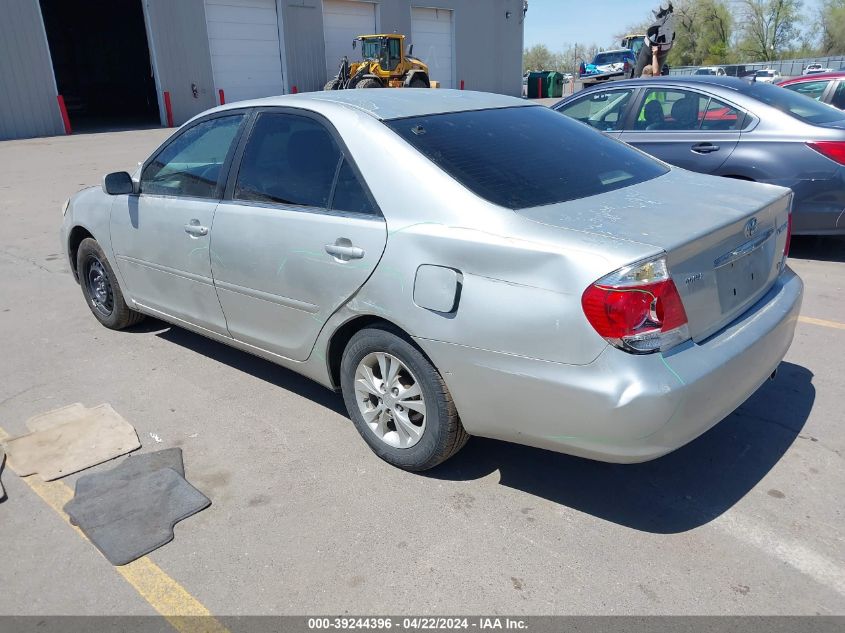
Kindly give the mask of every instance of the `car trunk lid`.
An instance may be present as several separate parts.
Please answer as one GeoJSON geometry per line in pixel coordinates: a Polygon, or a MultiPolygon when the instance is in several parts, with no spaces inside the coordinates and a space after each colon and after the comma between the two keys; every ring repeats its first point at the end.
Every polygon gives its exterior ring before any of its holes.
{"type": "Polygon", "coordinates": [[[637,185],[588,198],[519,211],[523,216],[538,222],[572,230],[611,236],[657,247],[666,252],[670,273],[683,301],[692,337],[697,343],[718,331],[755,303],[771,287],[780,271],[792,192],[783,188],[699,175],[673,168],[668,174],[637,185]]]}

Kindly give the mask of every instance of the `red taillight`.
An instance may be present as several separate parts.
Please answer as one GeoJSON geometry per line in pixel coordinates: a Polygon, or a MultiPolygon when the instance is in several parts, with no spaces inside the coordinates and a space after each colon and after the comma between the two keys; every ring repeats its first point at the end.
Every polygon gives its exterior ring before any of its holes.
{"type": "Polygon", "coordinates": [[[601,336],[619,348],[636,353],[648,353],[666,349],[689,338],[686,315],[680,295],[666,268],[665,260],[661,258],[623,269],[605,277],[589,286],[582,295],[582,307],[588,321],[601,336]]]}
{"type": "Polygon", "coordinates": [[[812,149],[840,164],[845,165],[845,142],[839,141],[813,141],[806,144],[812,149]]]}

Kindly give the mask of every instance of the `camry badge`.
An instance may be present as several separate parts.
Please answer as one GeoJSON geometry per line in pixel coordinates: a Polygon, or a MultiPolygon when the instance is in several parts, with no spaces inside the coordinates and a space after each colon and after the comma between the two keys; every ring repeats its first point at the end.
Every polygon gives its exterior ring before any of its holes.
{"type": "Polygon", "coordinates": [[[757,232],[758,226],[758,221],[756,217],[752,217],[745,225],[744,229],[744,233],[747,238],[751,238],[757,232]]]}

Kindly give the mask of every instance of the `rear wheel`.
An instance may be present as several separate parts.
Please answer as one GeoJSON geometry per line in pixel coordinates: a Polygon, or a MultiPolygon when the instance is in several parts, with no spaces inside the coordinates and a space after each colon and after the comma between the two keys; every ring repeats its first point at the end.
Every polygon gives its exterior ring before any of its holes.
{"type": "Polygon", "coordinates": [[[424,355],[398,332],[380,328],[367,328],[355,334],[346,347],[341,363],[341,385],[347,410],[359,433],[377,455],[392,465],[411,471],[423,471],[442,463],[463,447],[469,436],[463,428],[450,394],[440,374],[424,355]]]}
{"type": "Polygon", "coordinates": [[[339,79],[335,78],[327,82],[324,87],[323,91],[337,90],[340,84],[339,79]]]}
{"type": "Polygon", "coordinates": [[[90,309],[99,322],[106,327],[117,330],[125,328],[143,320],[144,315],[130,309],[126,304],[114,273],[99,244],[92,238],[86,238],[80,244],[77,255],[77,269],[82,292],[90,309]]]}
{"type": "Polygon", "coordinates": [[[359,81],[355,87],[358,89],[377,88],[383,88],[382,84],[377,79],[373,78],[365,78],[359,81]]]}

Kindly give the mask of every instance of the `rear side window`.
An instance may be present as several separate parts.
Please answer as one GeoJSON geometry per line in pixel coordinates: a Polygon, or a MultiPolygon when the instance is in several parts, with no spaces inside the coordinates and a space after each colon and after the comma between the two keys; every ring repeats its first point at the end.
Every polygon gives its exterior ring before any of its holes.
{"type": "Polygon", "coordinates": [[[842,112],[830,106],[803,95],[790,90],[784,90],[780,87],[765,83],[754,82],[744,89],[743,93],[806,123],[815,124],[821,124],[842,121],[845,117],[842,112]]]}
{"type": "Polygon", "coordinates": [[[341,154],[328,130],[314,119],[288,114],[260,113],[252,130],[244,151],[234,191],[234,199],[249,200],[312,207],[327,208],[332,187],[341,154]]]}
{"type": "Polygon", "coordinates": [[[818,101],[823,95],[830,82],[827,80],[820,80],[818,81],[814,81],[800,82],[783,86],[785,88],[792,91],[809,97],[818,101]]]}
{"type": "Polygon", "coordinates": [[[574,120],[541,106],[470,111],[393,120],[385,123],[395,132],[468,189],[491,202],[513,210],[562,202],[599,194],[629,186],[657,177],[667,172],[667,168],[657,161],[574,120]]]}
{"type": "Polygon", "coordinates": [[[245,147],[234,189],[234,199],[374,214],[378,214],[365,188],[326,127],[312,118],[286,113],[263,112],[259,114],[245,147]]]}

